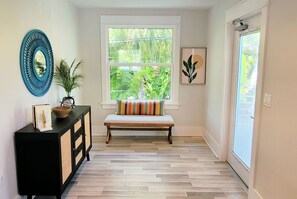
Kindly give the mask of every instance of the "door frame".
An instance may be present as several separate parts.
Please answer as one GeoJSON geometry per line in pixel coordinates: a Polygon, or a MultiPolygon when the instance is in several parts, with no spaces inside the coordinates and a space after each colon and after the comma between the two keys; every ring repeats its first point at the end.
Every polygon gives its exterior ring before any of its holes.
{"type": "Polygon", "coordinates": [[[224,83],[223,87],[224,93],[223,98],[222,123],[221,146],[219,152],[219,159],[225,162],[227,158],[229,137],[230,120],[230,116],[231,84],[232,72],[233,64],[233,49],[234,45],[233,40],[234,37],[233,22],[236,19],[240,19],[249,18],[256,15],[261,15],[261,30],[259,55],[257,87],[255,106],[254,129],[252,151],[249,186],[249,199],[256,199],[261,197],[254,188],[255,162],[257,158],[258,138],[259,134],[260,120],[262,98],[263,78],[263,74],[265,62],[265,56],[266,36],[268,17],[268,12],[269,0],[243,0],[234,6],[226,10],[225,15],[225,46],[224,69],[224,83]]]}
{"type": "MultiPolygon", "coordinates": [[[[238,98],[238,90],[240,75],[240,59],[241,37],[255,33],[261,33],[260,29],[257,27],[242,33],[238,32],[239,31],[234,31],[233,36],[234,36],[233,41],[234,41],[233,45],[232,70],[231,74],[230,103],[230,114],[229,116],[230,120],[228,132],[228,137],[227,156],[227,160],[226,160],[239,176],[247,187],[249,187],[248,183],[250,179],[249,178],[251,172],[251,168],[246,165],[233,151],[233,146],[235,133],[236,115],[236,110],[238,98]],[[239,167],[238,163],[242,164],[239,167]],[[228,156],[234,156],[233,158],[228,156]],[[232,153],[232,155],[229,154],[232,153]]],[[[258,85],[256,88],[255,101],[257,96],[257,91],[258,85]]],[[[249,24],[249,17],[246,22],[249,24]]],[[[259,63],[256,68],[259,69],[259,63]]],[[[257,85],[258,83],[258,74],[257,76],[257,85]]],[[[252,123],[255,123],[254,119],[252,123]]],[[[255,109],[254,114],[255,116],[255,109]]],[[[258,58],[259,61],[259,55],[258,58]]],[[[261,40],[261,35],[260,38],[261,40]]]]}

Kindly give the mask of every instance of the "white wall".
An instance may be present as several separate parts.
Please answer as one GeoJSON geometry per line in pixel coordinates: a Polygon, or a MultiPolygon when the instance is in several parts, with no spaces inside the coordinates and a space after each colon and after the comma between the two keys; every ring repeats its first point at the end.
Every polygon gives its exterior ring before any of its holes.
{"type": "Polygon", "coordinates": [[[223,130],[222,117],[223,106],[224,84],[224,52],[225,30],[225,10],[240,1],[238,0],[227,0],[223,1],[220,1],[217,6],[210,9],[208,15],[208,35],[207,46],[208,50],[207,75],[207,81],[205,91],[205,119],[204,123],[205,131],[203,136],[211,147],[214,152],[219,156],[219,152],[221,145],[221,138],[223,130]]]}
{"type": "MultiPolygon", "coordinates": [[[[35,97],[26,88],[21,76],[19,61],[20,47],[25,34],[32,29],[40,29],[46,33],[51,43],[54,55],[55,61],[61,58],[66,58],[71,60],[78,55],[77,31],[76,18],[76,9],[65,0],[53,0],[49,1],[43,0],[2,0],[0,8],[0,23],[1,27],[0,46],[1,69],[0,78],[1,83],[0,88],[1,110],[0,115],[1,137],[0,142],[0,172],[3,171],[4,179],[4,183],[0,188],[0,198],[14,199],[17,198],[16,172],[15,165],[14,144],[13,140],[14,132],[27,124],[31,122],[31,108],[33,104],[49,103],[53,106],[57,105],[60,100],[64,95],[64,91],[58,92],[57,87],[53,84],[47,94],[42,97],[35,97]]],[[[76,97],[80,102],[79,92],[76,97]]]]}
{"type": "MultiPolygon", "coordinates": [[[[297,82],[296,76],[297,72],[296,62],[297,50],[297,15],[296,11],[297,3],[295,0],[280,1],[276,0],[270,0],[266,41],[266,51],[262,94],[267,93],[272,94],[272,107],[268,108],[261,105],[259,136],[255,163],[255,172],[253,178],[253,189],[250,193],[249,198],[254,199],[295,199],[297,194],[297,172],[296,168],[297,162],[297,144],[296,146],[297,136],[296,132],[297,126],[296,120],[297,110],[296,106],[297,96],[297,90],[295,89],[297,82]]],[[[226,0],[213,8],[209,11],[208,26],[208,64],[207,83],[205,93],[206,114],[205,118],[206,138],[217,153],[221,147],[222,129],[222,102],[224,77],[222,72],[224,69],[224,21],[225,15],[224,10],[236,2],[236,0],[230,1],[226,0]]]]}
{"type": "MultiPolygon", "coordinates": [[[[180,110],[167,110],[168,113],[172,114],[176,122],[176,131],[183,135],[194,133],[199,134],[201,127],[205,127],[205,137],[215,151],[219,149],[221,143],[222,129],[222,111],[224,51],[224,10],[240,0],[231,0],[219,1],[219,4],[207,12],[202,10],[111,10],[81,9],[76,17],[76,9],[65,1],[54,0],[50,1],[42,0],[2,0],[0,8],[0,23],[1,27],[0,48],[1,67],[0,80],[1,117],[0,122],[1,129],[0,150],[0,172],[4,170],[4,184],[0,188],[0,197],[15,199],[17,195],[13,135],[16,130],[31,122],[31,108],[32,104],[47,103],[57,105],[64,93],[53,84],[49,92],[44,97],[33,97],[23,83],[19,67],[19,53],[22,40],[25,34],[33,28],[41,29],[47,34],[52,45],[56,62],[60,58],[65,58],[70,61],[80,54],[85,61],[83,68],[85,76],[83,88],[83,103],[92,105],[92,121],[95,126],[94,133],[103,133],[102,125],[106,115],[114,111],[101,109],[100,48],[99,14],[104,14],[167,15],[178,15],[182,16],[181,37],[181,47],[203,47],[207,45],[208,51],[207,77],[205,86],[188,86],[180,85],[180,110]],[[79,46],[77,42],[77,28],[79,32],[79,46]]],[[[296,128],[296,119],[297,111],[295,103],[297,99],[297,92],[295,88],[297,69],[296,65],[297,21],[297,14],[295,10],[297,4],[296,0],[288,0],[284,3],[276,0],[271,0],[269,19],[267,43],[267,52],[264,76],[264,93],[272,93],[272,108],[262,108],[260,128],[254,187],[264,199],[292,199],[296,197],[297,177],[296,167],[297,161],[296,128]]],[[[75,98],[80,102],[80,92],[76,92],[75,98]]]]}
{"type": "Polygon", "coordinates": [[[272,94],[272,108],[267,108],[262,105],[261,120],[259,135],[257,157],[255,167],[254,184],[254,188],[263,199],[295,199],[297,196],[297,144],[297,108],[296,104],[297,98],[297,67],[296,63],[297,51],[297,14],[296,10],[297,6],[297,1],[293,0],[282,1],[274,0],[270,0],[268,24],[267,37],[266,60],[264,75],[264,83],[263,94],[268,93],[272,94]]]}
{"type": "MultiPolygon", "coordinates": [[[[79,9],[79,15],[80,39],[81,55],[85,62],[85,66],[83,70],[85,76],[83,88],[83,102],[92,106],[92,123],[94,127],[93,132],[95,134],[105,134],[105,130],[103,127],[103,122],[107,114],[116,112],[114,110],[105,110],[101,108],[101,104],[102,100],[101,95],[101,83],[100,41],[99,18],[100,15],[153,15],[163,16],[161,15],[181,16],[181,47],[205,47],[207,39],[207,11],[203,10],[134,10],[125,9],[121,10],[79,9]]],[[[180,94],[179,92],[180,108],[177,110],[166,110],[166,112],[172,115],[175,121],[175,125],[173,135],[200,135],[203,124],[204,108],[204,85],[189,85],[191,86],[180,85],[180,94]]]]}

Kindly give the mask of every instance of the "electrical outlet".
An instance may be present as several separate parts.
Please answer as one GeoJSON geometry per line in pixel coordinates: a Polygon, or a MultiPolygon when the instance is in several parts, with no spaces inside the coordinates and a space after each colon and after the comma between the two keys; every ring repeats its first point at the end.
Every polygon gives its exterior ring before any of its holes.
{"type": "Polygon", "coordinates": [[[0,185],[1,187],[4,183],[4,172],[2,171],[0,171],[0,185]]]}

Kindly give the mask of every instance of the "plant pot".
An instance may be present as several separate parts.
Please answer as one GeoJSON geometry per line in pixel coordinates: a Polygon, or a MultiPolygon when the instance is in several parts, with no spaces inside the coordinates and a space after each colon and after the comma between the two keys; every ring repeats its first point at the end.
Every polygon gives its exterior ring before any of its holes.
{"type": "Polygon", "coordinates": [[[62,101],[61,102],[61,106],[68,106],[72,108],[76,107],[75,106],[75,101],[73,97],[67,96],[68,97],[63,97],[62,101]]]}

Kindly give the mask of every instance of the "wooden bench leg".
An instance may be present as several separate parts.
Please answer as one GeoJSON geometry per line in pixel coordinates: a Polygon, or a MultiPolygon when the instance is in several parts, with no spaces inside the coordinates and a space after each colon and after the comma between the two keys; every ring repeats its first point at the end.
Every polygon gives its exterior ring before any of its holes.
{"type": "Polygon", "coordinates": [[[107,126],[107,131],[106,140],[106,144],[108,144],[110,140],[111,136],[110,126],[107,126]]]}
{"type": "Polygon", "coordinates": [[[168,132],[169,130],[168,135],[168,140],[171,145],[172,143],[172,134],[171,130],[172,132],[172,127],[169,127],[168,132]]]}

